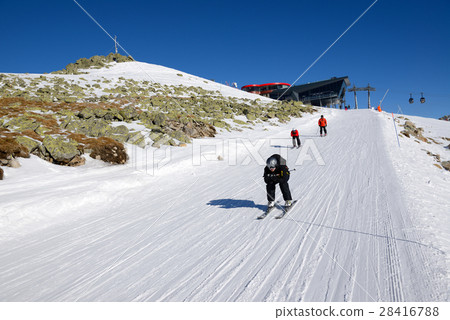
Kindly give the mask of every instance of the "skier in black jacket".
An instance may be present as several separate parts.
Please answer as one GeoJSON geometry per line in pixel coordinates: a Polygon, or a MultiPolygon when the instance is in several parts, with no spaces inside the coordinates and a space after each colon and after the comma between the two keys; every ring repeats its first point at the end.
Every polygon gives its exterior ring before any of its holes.
{"type": "Polygon", "coordinates": [[[285,201],[286,208],[292,204],[292,199],[288,183],[290,177],[290,173],[288,168],[286,165],[286,160],[278,154],[274,154],[268,158],[266,162],[266,166],[264,170],[264,180],[266,184],[267,197],[268,201],[268,207],[273,207],[275,204],[275,194],[276,184],[280,184],[279,185],[285,201]]]}

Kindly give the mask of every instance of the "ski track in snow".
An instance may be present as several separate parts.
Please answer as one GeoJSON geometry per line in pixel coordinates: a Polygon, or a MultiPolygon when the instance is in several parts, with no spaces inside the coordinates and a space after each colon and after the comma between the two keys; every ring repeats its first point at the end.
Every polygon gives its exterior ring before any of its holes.
{"type": "MultiPolygon", "coordinates": [[[[292,196],[300,202],[281,220],[273,219],[280,209],[274,210],[265,220],[255,220],[266,204],[265,186],[262,180],[263,166],[252,163],[246,166],[228,166],[226,162],[210,163],[176,173],[175,180],[172,175],[148,176],[127,168],[105,167],[90,171],[68,171],[56,180],[17,185],[8,189],[9,196],[24,192],[28,201],[20,203],[26,216],[36,210],[43,211],[50,206],[62,212],[69,209],[70,215],[45,224],[34,232],[25,232],[12,239],[5,237],[0,243],[0,301],[440,301],[446,299],[446,280],[434,262],[437,250],[421,243],[421,237],[410,220],[393,168],[388,159],[381,135],[381,115],[367,110],[350,112],[323,110],[329,122],[329,136],[322,138],[309,134],[307,139],[313,140],[326,164],[322,166],[312,160],[293,166],[302,149],[288,149],[288,165],[292,170],[290,184],[292,196]],[[49,195],[57,189],[59,200],[49,195]]],[[[254,138],[284,138],[292,125],[315,132],[316,115],[307,119],[295,119],[291,124],[266,132],[253,132],[254,138]]],[[[259,151],[266,158],[280,149],[265,145],[259,151]]],[[[11,204],[9,210],[19,210],[11,204]]]]}

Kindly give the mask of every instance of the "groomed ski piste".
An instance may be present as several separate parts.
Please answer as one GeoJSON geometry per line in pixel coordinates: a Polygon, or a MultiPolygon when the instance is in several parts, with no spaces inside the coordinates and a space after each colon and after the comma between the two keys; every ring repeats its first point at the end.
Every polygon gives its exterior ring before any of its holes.
{"type": "MultiPolygon", "coordinates": [[[[391,115],[370,110],[343,110],[319,108],[319,112],[276,126],[261,124],[241,132],[220,132],[215,138],[197,139],[186,147],[139,148],[128,146],[130,159],[125,166],[113,166],[89,158],[85,166],[76,168],[56,166],[35,157],[20,160],[22,167],[18,169],[5,168],[5,180],[0,182],[0,301],[245,301],[305,302],[378,301],[448,301],[450,233],[449,172],[433,166],[433,159],[422,150],[439,151],[444,160],[449,158],[449,151],[441,146],[416,142],[412,139],[401,138],[399,148],[391,115]],[[274,219],[282,211],[276,208],[263,220],[255,219],[266,210],[267,203],[263,173],[266,158],[275,153],[282,154],[292,172],[289,185],[297,205],[282,219],[274,219]],[[321,113],[328,119],[328,137],[319,137],[317,123],[321,113]],[[291,149],[290,129],[299,129],[302,145],[301,149],[291,149]]],[[[436,138],[450,136],[450,123],[433,119],[407,117],[426,129],[424,135],[436,138]]]]}

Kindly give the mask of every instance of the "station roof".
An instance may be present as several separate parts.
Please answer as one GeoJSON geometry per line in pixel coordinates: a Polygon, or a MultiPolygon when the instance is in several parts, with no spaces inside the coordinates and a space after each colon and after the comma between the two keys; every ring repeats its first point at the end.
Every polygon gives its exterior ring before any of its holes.
{"type": "Polygon", "coordinates": [[[343,77],[338,77],[340,78],[334,77],[330,79],[326,80],[325,80],[294,86],[289,89],[298,92],[303,92],[313,90],[321,87],[330,85],[343,81],[345,82],[346,86],[350,86],[350,82],[347,75],[343,77]]]}

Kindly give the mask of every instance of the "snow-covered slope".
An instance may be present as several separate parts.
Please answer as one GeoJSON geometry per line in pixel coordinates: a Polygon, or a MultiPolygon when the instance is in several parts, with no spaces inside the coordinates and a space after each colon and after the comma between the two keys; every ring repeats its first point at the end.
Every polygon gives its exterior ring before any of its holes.
{"type": "Polygon", "coordinates": [[[392,122],[388,115],[367,110],[346,111],[321,109],[328,120],[329,135],[323,139],[317,135],[317,115],[308,115],[277,127],[261,124],[241,132],[223,132],[215,138],[197,140],[186,148],[141,149],[130,147],[131,160],[124,166],[108,166],[91,159],[86,166],[79,168],[57,167],[35,158],[21,159],[22,169],[6,169],[7,179],[0,183],[0,301],[444,301],[448,299],[448,221],[448,204],[443,193],[450,188],[449,173],[441,169],[410,166],[410,149],[422,156],[416,142],[401,141],[402,147],[399,152],[392,122]],[[255,220],[267,204],[262,176],[265,159],[273,153],[282,153],[292,171],[290,182],[292,194],[300,202],[285,219],[275,220],[272,214],[262,221],[255,220]],[[300,130],[303,148],[290,150],[289,132],[293,126],[300,130]],[[419,170],[418,177],[430,176],[432,182],[416,181],[407,173],[412,169],[419,170]],[[429,189],[422,197],[414,194],[422,185],[429,189]],[[428,203],[434,203],[428,212],[421,210],[428,203]]]}
{"type": "MultiPolygon", "coordinates": [[[[407,200],[406,204],[416,227],[427,234],[426,244],[441,249],[446,252],[447,270],[450,270],[450,257],[448,249],[450,245],[450,206],[449,196],[450,184],[450,172],[442,169],[440,164],[434,155],[439,156],[441,161],[450,161],[450,122],[434,119],[412,116],[396,115],[395,117],[400,120],[400,124],[404,124],[405,120],[409,119],[419,128],[425,129],[423,134],[430,141],[427,143],[414,138],[407,138],[401,135],[398,142],[396,138],[394,124],[390,115],[384,113],[383,131],[385,135],[385,145],[390,155],[387,161],[391,161],[394,167],[402,189],[407,200]]],[[[404,130],[401,125],[397,130],[404,130]]]]}

